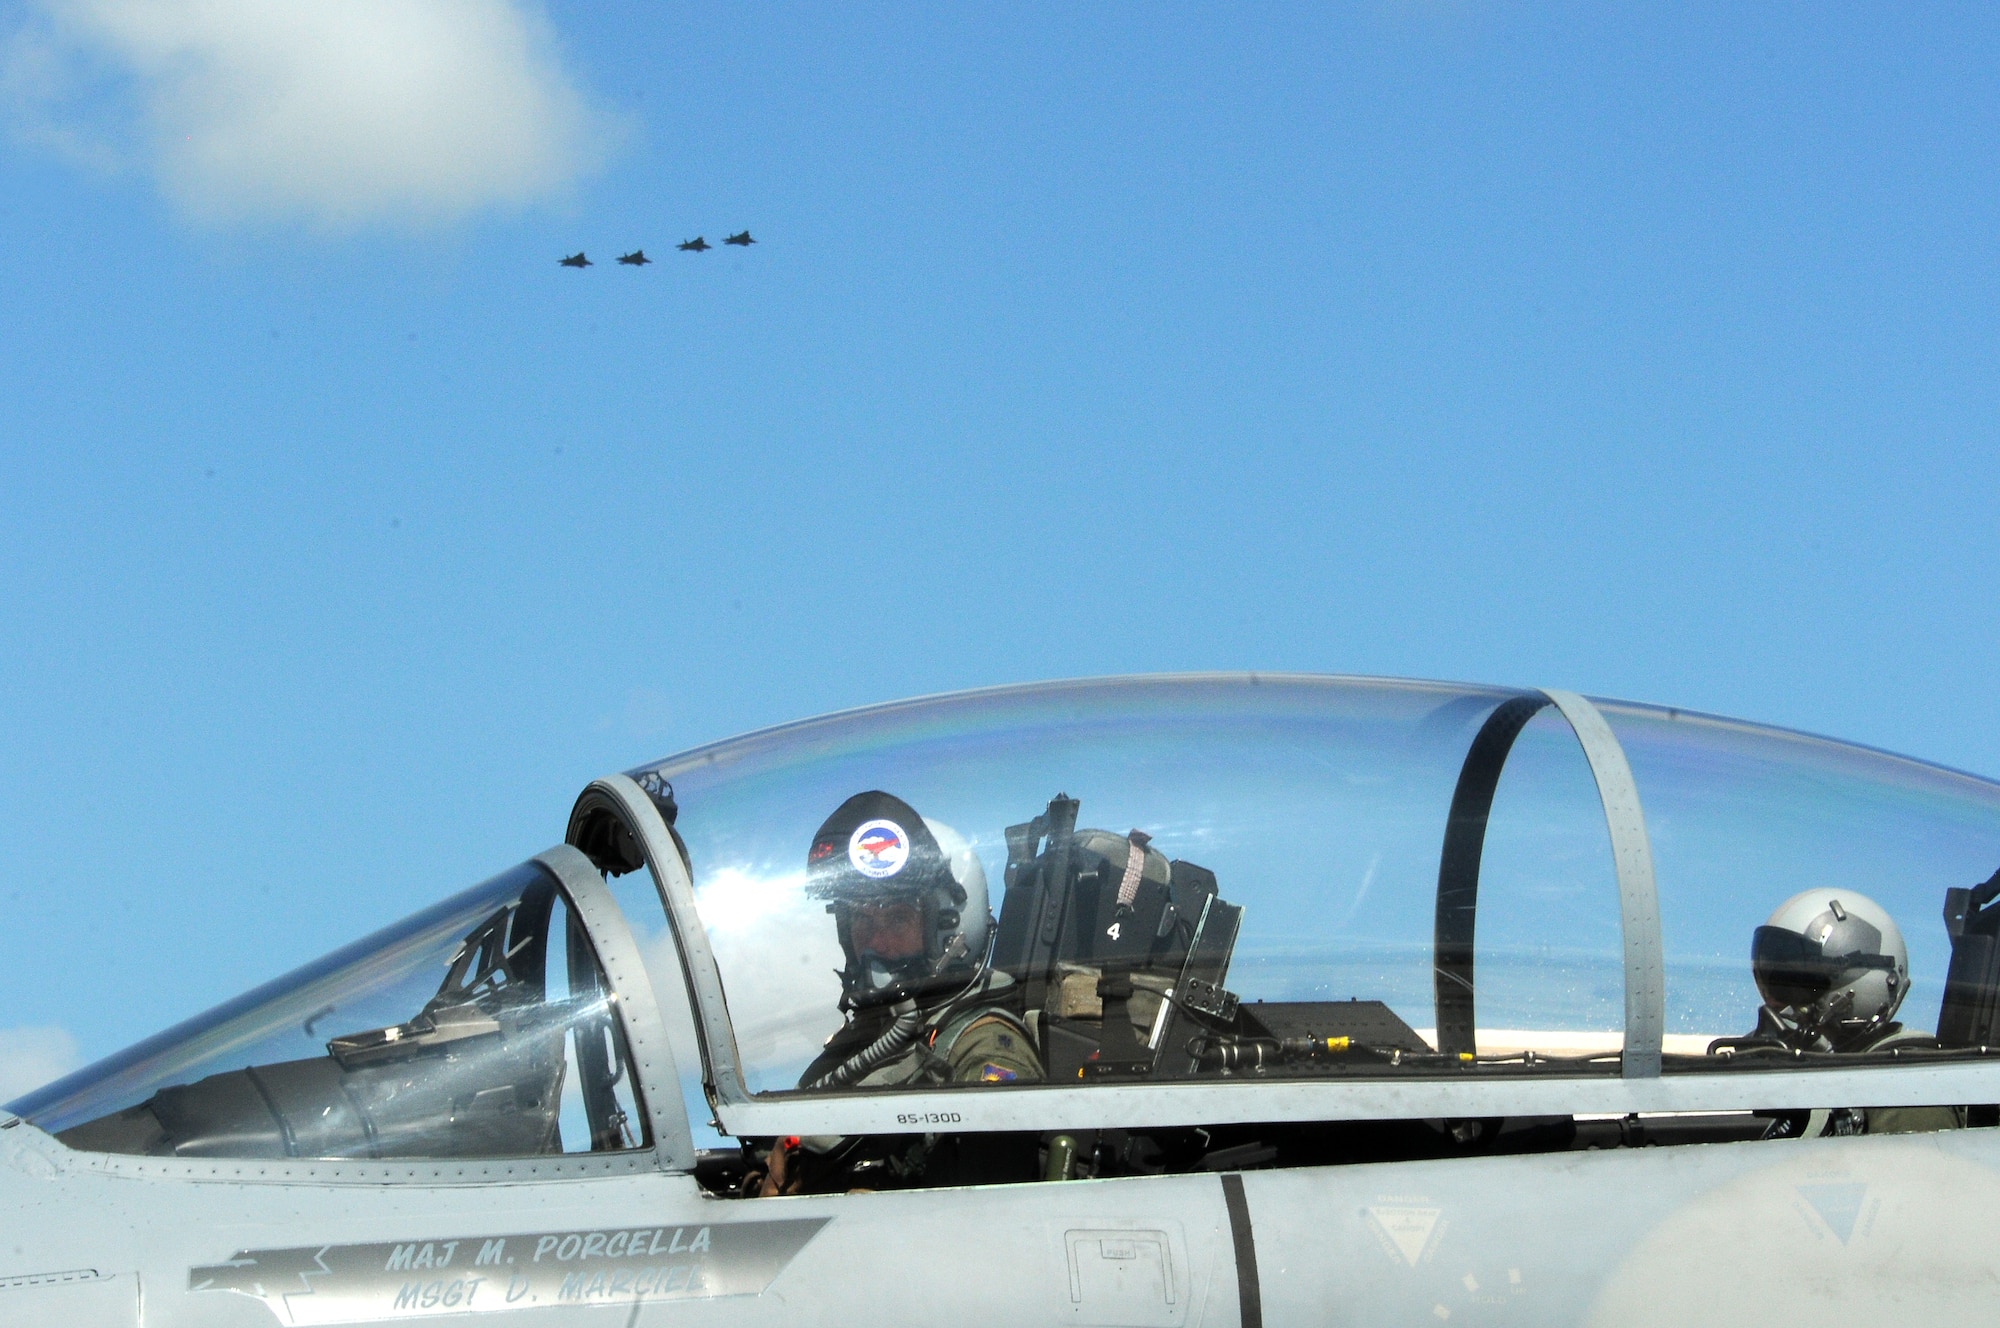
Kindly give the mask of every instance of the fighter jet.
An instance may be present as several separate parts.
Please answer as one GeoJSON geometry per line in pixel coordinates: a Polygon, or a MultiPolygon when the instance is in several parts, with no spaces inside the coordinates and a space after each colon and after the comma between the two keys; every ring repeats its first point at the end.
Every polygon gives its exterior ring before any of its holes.
{"type": "Polygon", "coordinates": [[[692,240],[683,242],[677,246],[681,251],[703,252],[712,247],[705,240],[702,236],[697,236],[692,240]]]}
{"type": "Polygon", "coordinates": [[[730,245],[746,247],[756,242],[746,230],[726,237],[724,243],[730,245]]]}
{"type": "Polygon", "coordinates": [[[584,252],[580,251],[559,260],[559,265],[579,269],[594,265],[587,258],[584,252]]]}
{"type": "MultiPolygon", "coordinates": [[[[2000,872],[2000,783],[1825,737],[1566,691],[1264,673],[1067,681],[905,701],[737,737],[599,778],[548,816],[552,848],[208,1012],[180,1020],[174,969],[221,957],[149,950],[125,928],[41,940],[70,948],[76,983],[157,964],[163,1032],[0,1110],[0,1325],[145,1328],[398,1323],[450,1316],[496,1325],[729,1323],[1201,1325],[1388,1324],[1783,1325],[1829,1312],[1856,1323],[1988,1323],[2000,1262],[1984,1220],[2000,1199],[2000,872]]],[[[195,879],[164,887],[224,902],[195,879]]]]}
{"type": "Polygon", "coordinates": [[[639,266],[646,265],[652,261],[644,253],[643,249],[638,249],[618,257],[617,262],[624,265],[639,266]]]}

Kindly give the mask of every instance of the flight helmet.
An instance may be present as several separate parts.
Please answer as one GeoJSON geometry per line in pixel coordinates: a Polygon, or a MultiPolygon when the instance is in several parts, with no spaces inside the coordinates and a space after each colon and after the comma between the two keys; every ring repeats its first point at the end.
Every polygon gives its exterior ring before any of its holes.
{"type": "Polygon", "coordinates": [[[844,958],[842,1008],[857,1009],[895,1001],[947,995],[961,991],[983,969],[991,920],[984,868],[966,840],[951,827],[925,819],[901,799],[877,790],[850,797],[818,828],[807,857],[807,895],[823,900],[835,923],[844,958]]]}
{"type": "Polygon", "coordinates": [[[1752,968],[1759,991],[1772,1014],[1810,1039],[1833,1046],[1850,1045],[1884,1029],[1906,995],[1909,987],[1907,948],[1891,914],[1871,899],[1852,890],[1819,888],[1802,892],[1783,902],[1754,934],[1752,968]]]}

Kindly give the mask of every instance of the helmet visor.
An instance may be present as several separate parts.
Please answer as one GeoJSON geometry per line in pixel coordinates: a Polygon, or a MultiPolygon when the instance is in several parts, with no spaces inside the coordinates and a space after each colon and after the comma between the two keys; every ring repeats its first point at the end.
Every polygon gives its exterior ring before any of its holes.
{"type": "Polygon", "coordinates": [[[853,952],[857,957],[901,961],[924,956],[926,948],[923,910],[915,901],[904,898],[856,900],[844,905],[853,952]]]}
{"type": "MultiPolygon", "coordinates": [[[[1766,925],[1756,928],[1753,939],[1752,968],[1767,999],[1777,1005],[1804,1009],[1828,994],[1831,990],[1871,970],[1895,970],[1896,964],[1892,956],[1860,950],[1828,955],[1828,944],[1786,928],[1766,925]]],[[[1837,948],[1846,939],[1836,934],[1827,939],[1837,948]]]]}

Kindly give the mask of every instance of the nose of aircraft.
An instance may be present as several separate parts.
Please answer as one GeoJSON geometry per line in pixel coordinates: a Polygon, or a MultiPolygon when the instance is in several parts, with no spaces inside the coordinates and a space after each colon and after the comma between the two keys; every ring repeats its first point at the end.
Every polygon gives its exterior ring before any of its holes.
{"type": "Polygon", "coordinates": [[[77,1328],[137,1328],[139,1321],[138,1278],[139,1257],[130,1223],[115,1215],[115,1203],[59,1164],[66,1149],[32,1126],[0,1108],[0,1314],[5,1324],[65,1324],[77,1328]]]}

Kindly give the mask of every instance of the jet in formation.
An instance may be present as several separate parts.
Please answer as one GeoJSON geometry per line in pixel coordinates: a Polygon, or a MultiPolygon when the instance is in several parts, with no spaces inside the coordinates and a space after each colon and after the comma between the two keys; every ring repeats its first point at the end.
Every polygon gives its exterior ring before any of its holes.
{"type": "MultiPolygon", "coordinates": [[[[617,262],[622,265],[638,267],[654,262],[640,248],[618,257],[617,262]]],[[[705,252],[714,247],[707,242],[702,235],[678,244],[678,250],[686,252],[705,252]]],[[[580,251],[559,260],[561,266],[580,269],[595,265],[580,251]]],[[[726,237],[723,243],[730,246],[747,247],[757,242],[746,229],[726,237]]]]}
{"type": "MultiPolygon", "coordinates": [[[[0,1324],[103,1328],[377,1324],[441,1318],[498,1325],[885,1325],[1061,1323],[1166,1328],[1354,1323],[1769,1328],[1828,1312],[1859,1323],[1991,1323],[2000,1259],[1980,1217],[2000,1194],[2000,783],[1857,745],[1687,711],[1548,690],[1344,677],[1214,674],[1071,681],[924,698],[768,729],[604,776],[549,813],[551,848],[436,903],[412,872],[410,918],[9,1103],[0,1113],[0,1324]]],[[[71,943],[80,989],[135,944],[113,929],[71,943]]]]}

